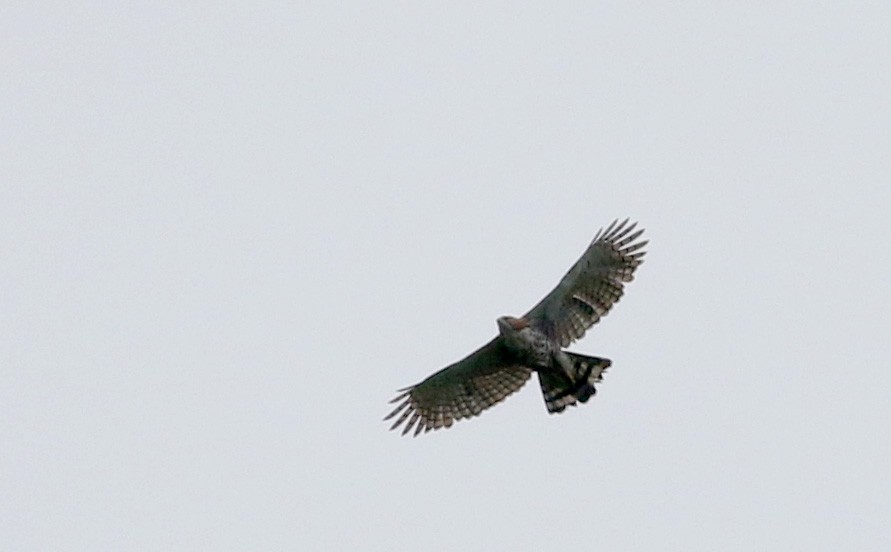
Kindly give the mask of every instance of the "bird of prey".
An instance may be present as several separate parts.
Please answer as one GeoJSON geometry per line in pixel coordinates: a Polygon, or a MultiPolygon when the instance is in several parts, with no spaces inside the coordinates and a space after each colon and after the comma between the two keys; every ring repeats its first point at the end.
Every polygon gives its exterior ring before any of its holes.
{"type": "Polygon", "coordinates": [[[605,229],[601,229],[583,254],[551,292],[522,317],[502,316],[497,319],[498,335],[473,353],[415,385],[399,390],[399,395],[390,403],[400,403],[384,420],[399,416],[389,429],[395,429],[404,423],[403,436],[414,428],[414,435],[452,425],[457,420],[476,416],[521,388],[533,373],[537,372],[548,413],[561,413],[566,407],[586,402],[595,392],[594,385],[611,364],[609,359],[583,355],[564,350],[604,316],[623,294],[624,283],[630,282],[645,253],[642,249],[648,241],[636,241],[644,230],[634,231],[636,223],[629,224],[627,219],[622,222],[615,221],[605,229]]]}

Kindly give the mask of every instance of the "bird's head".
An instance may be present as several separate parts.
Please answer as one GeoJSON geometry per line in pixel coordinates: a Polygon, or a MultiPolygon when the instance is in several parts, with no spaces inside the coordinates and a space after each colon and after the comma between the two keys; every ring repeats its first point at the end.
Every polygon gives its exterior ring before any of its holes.
{"type": "Polygon", "coordinates": [[[529,324],[527,320],[510,316],[502,316],[497,319],[498,330],[502,335],[506,337],[515,333],[529,326],[529,324]]]}

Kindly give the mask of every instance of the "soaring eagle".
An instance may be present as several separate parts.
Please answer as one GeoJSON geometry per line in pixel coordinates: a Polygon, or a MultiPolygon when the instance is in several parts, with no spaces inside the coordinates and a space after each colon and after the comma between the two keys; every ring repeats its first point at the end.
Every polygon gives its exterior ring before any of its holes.
{"type": "Polygon", "coordinates": [[[625,283],[632,281],[635,270],[643,261],[645,241],[637,241],[644,230],[634,231],[637,223],[629,224],[627,219],[599,231],[585,252],[551,292],[522,317],[503,316],[497,319],[499,335],[463,359],[433,374],[418,384],[399,390],[399,395],[390,403],[400,403],[384,420],[399,416],[390,428],[395,429],[404,423],[403,436],[414,428],[414,435],[452,425],[454,421],[479,415],[484,410],[500,402],[523,386],[533,372],[537,372],[548,413],[560,413],[567,407],[586,402],[595,392],[594,385],[611,364],[609,359],[583,355],[563,350],[603,317],[622,296],[625,283]]]}

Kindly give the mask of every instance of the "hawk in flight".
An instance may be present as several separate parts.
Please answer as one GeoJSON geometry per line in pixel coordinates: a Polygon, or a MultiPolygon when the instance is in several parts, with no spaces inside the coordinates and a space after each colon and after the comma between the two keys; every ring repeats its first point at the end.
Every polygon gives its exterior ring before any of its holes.
{"type": "Polygon", "coordinates": [[[476,416],[521,388],[533,373],[537,372],[548,413],[560,413],[567,407],[586,402],[595,392],[594,385],[611,364],[609,359],[582,355],[563,350],[603,317],[623,294],[624,283],[632,281],[635,270],[643,261],[645,241],[636,241],[644,231],[626,220],[599,231],[585,252],[551,292],[521,318],[504,316],[497,319],[499,335],[467,357],[435,373],[418,384],[399,390],[399,395],[390,402],[399,404],[384,420],[399,416],[390,429],[395,429],[404,423],[403,436],[414,428],[414,435],[450,426],[457,420],[476,416]]]}

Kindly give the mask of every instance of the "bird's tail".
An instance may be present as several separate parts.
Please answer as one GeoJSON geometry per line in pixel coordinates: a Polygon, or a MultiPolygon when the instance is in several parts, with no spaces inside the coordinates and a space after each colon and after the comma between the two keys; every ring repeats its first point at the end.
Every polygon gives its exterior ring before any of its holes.
{"type": "Polygon", "coordinates": [[[565,352],[572,364],[572,372],[571,376],[562,373],[550,372],[538,372],[539,380],[546,405],[549,413],[560,413],[568,406],[575,406],[578,402],[585,403],[596,391],[594,384],[602,380],[602,374],[612,364],[609,359],[580,355],[575,353],[565,352]]]}

